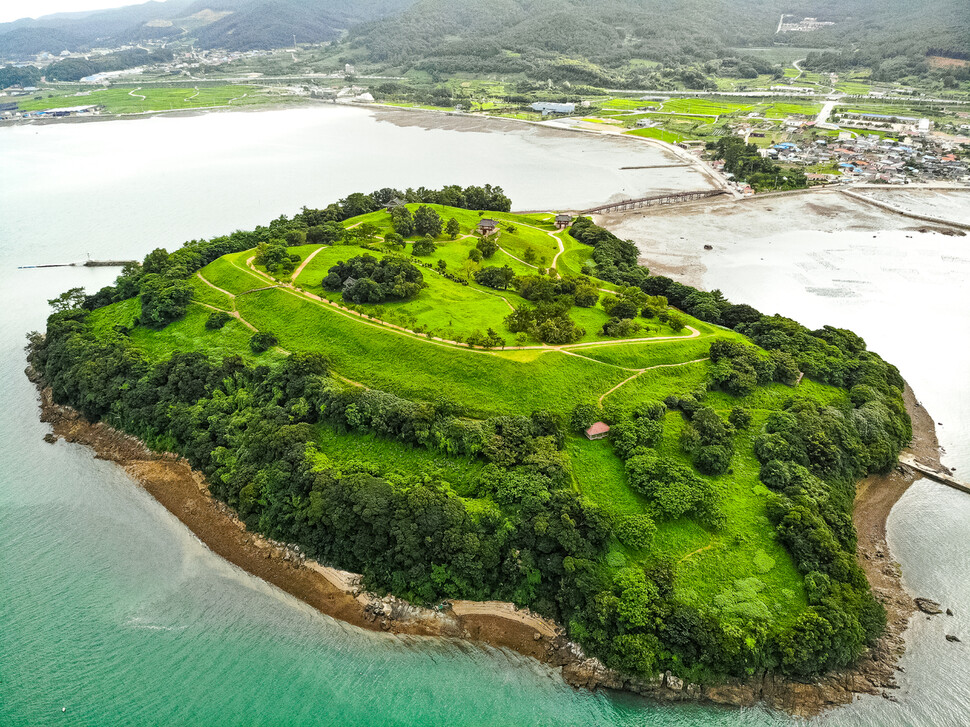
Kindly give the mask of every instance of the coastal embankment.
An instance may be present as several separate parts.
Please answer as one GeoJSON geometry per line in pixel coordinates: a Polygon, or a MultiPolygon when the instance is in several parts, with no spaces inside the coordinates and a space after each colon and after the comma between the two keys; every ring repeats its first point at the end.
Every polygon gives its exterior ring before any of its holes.
{"type": "MultiPolygon", "coordinates": [[[[49,389],[31,369],[27,373],[40,392],[41,419],[51,425],[53,431],[44,438],[50,443],[62,440],[91,447],[97,458],[117,463],[217,555],[330,616],[368,631],[462,639],[510,649],[561,670],[566,682],[578,688],[626,690],[660,701],[702,701],[729,706],[750,706],[759,703],[799,716],[812,716],[832,707],[849,703],[860,693],[892,697],[890,691],[896,688],[896,661],[904,649],[902,634],[916,606],[901,585],[899,567],[891,559],[885,538],[886,520],[893,505],[916,478],[901,467],[886,476],[868,478],[860,485],[854,515],[859,535],[858,555],[878,598],[887,607],[888,627],[885,635],[852,669],[809,682],[797,682],[764,673],[743,681],[733,680],[714,686],[691,684],[668,672],[648,681],[627,678],[585,655],[580,646],[567,640],[562,628],[550,620],[509,603],[452,600],[433,608],[418,607],[397,598],[369,593],[362,588],[360,576],[314,563],[296,547],[270,540],[249,531],[230,508],[210,495],[204,477],[176,455],[153,452],[137,439],[101,423],[89,423],[76,410],[54,403],[49,389]]],[[[932,419],[907,387],[905,399],[915,428],[911,454],[926,463],[939,468],[939,448],[932,419]]]]}

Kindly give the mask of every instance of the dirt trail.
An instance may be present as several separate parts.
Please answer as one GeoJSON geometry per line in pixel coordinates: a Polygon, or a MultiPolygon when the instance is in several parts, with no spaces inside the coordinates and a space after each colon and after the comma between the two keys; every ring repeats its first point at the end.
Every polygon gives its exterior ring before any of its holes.
{"type": "Polygon", "coordinates": [[[599,397],[598,404],[602,405],[603,400],[608,396],[616,391],[626,384],[635,379],[647,371],[663,368],[677,367],[707,361],[707,357],[684,362],[667,364],[661,364],[652,366],[637,370],[635,374],[621,382],[599,397]]]}
{"type": "Polygon", "coordinates": [[[236,298],[236,295],[228,291],[217,286],[202,275],[201,270],[195,274],[199,279],[207,285],[216,290],[226,295],[233,300],[236,298]]]}
{"type": "MultiPolygon", "coordinates": [[[[352,317],[367,325],[403,335],[422,341],[451,348],[455,347],[474,352],[495,355],[495,350],[468,346],[462,342],[436,337],[429,337],[402,326],[378,319],[372,319],[361,313],[342,306],[338,303],[301,289],[290,283],[280,283],[270,275],[257,269],[254,264],[255,255],[246,259],[246,269],[230,259],[230,263],[238,269],[264,280],[276,283],[275,287],[302,299],[307,299],[315,303],[328,306],[347,317],[352,317]]],[[[691,333],[685,336],[667,336],[598,341],[560,346],[546,344],[523,346],[506,346],[499,350],[505,351],[524,350],[543,350],[552,351],[598,345],[620,345],[636,343],[678,340],[684,340],[701,336],[700,331],[690,326],[685,326],[691,333]]],[[[514,309],[510,302],[504,299],[507,305],[514,309]]]]}

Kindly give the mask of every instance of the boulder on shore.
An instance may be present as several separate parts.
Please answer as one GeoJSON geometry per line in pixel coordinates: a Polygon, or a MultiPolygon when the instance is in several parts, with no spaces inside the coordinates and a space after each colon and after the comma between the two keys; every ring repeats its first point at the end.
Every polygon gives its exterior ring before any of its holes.
{"type": "Polygon", "coordinates": [[[944,612],[941,606],[933,600],[926,598],[919,597],[914,599],[914,602],[917,608],[924,613],[931,615],[937,615],[944,612]]]}

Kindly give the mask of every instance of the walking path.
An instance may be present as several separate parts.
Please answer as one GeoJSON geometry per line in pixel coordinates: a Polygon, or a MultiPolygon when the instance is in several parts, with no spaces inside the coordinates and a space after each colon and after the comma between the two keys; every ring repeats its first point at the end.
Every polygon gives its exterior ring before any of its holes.
{"type": "Polygon", "coordinates": [[[698,363],[709,360],[705,357],[689,361],[677,363],[656,365],[637,370],[633,375],[621,382],[599,397],[598,404],[602,405],[603,400],[608,396],[616,391],[626,384],[635,379],[645,372],[651,370],[662,368],[676,367],[698,363]]]}
{"type": "MultiPolygon", "coordinates": [[[[228,258],[228,262],[234,267],[261,282],[270,282],[274,284],[253,289],[247,293],[259,290],[277,289],[316,305],[325,306],[339,314],[356,320],[360,323],[435,345],[453,349],[458,348],[480,354],[498,355],[497,351],[425,334],[379,319],[374,319],[320,296],[300,288],[291,282],[281,282],[254,266],[255,254],[246,259],[245,268],[233,258],[228,258]]],[[[686,326],[688,335],[644,337],[616,340],[606,340],[560,345],[546,344],[502,347],[502,351],[536,350],[543,351],[557,351],[563,354],[580,358],[612,368],[632,372],[630,376],[599,397],[598,401],[601,405],[604,399],[647,371],[661,368],[681,366],[703,362],[706,358],[671,364],[660,364],[640,369],[625,367],[582,355],[576,350],[597,346],[618,346],[628,344],[662,342],[690,339],[700,337],[702,332],[691,326],[686,326]]],[[[199,271],[195,274],[204,284],[227,296],[231,303],[233,310],[226,311],[218,307],[198,301],[204,307],[228,313],[252,331],[258,331],[257,327],[245,319],[236,307],[237,295],[214,284],[199,271]]],[[[296,279],[315,256],[323,250],[325,246],[321,246],[309,254],[294,271],[292,278],[296,279]]],[[[562,240],[557,234],[531,225],[524,225],[544,232],[556,240],[559,251],[553,261],[553,266],[565,249],[562,240]]],[[[333,376],[356,387],[367,388],[364,384],[345,377],[334,371],[333,376]]],[[[514,311],[514,306],[504,297],[495,293],[500,298],[514,311]]],[[[290,351],[277,347],[285,355],[289,355],[290,351]]]]}
{"type": "MultiPolygon", "coordinates": [[[[257,269],[254,264],[255,255],[246,259],[246,268],[241,267],[231,258],[229,262],[235,267],[261,279],[276,283],[275,287],[297,297],[334,308],[340,314],[358,319],[363,323],[420,340],[485,353],[495,354],[494,350],[468,345],[462,342],[419,333],[403,326],[367,316],[323,297],[298,288],[292,283],[280,283],[270,275],[257,269]]],[[[522,346],[505,346],[500,350],[536,350],[561,351],[566,348],[579,348],[600,345],[618,345],[659,341],[684,340],[701,336],[700,331],[690,326],[686,326],[690,333],[684,336],[668,336],[644,337],[628,339],[595,341],[575,344],[553,345],[545,344],[522,346]]]]}

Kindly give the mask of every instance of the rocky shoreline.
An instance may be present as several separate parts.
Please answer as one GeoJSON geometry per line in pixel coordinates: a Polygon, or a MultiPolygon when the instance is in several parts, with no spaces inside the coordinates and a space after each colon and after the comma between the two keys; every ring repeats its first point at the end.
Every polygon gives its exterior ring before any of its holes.
{"type": "MultiPolygon", "coordinates": [[[[27,374],[40,391],[41,420],[53,426],[45,440],[53,444],[59,439],[92,447],[97,458],[116,462],[216,554],[334,618],[370,631],[464,639],[510,649],[561,670],[564,681],[577,688],[623,690],[664,702],[695,701],[741,707],[763,704],[799,717],[813,716],[829,708],[850,703],[860,693],[894,699],[890,691],[897,689],[898,659],[904,651],[903,633],[918,604],[902,588],[899,566],[891,558],[885,538],[886,519],[893,505],[917,477],[900,467],[887,476],[871,476],[859,485],[854,516],[859,535],[858,556],[878,599],[887,607],[887,632],[853,668],[809,682],[798,682],[768,673],[711,686],[688,683],[669,671],[651,680],[629,678],[586,656],[579,645],[566,639],[564,630],[550,620],[507,603],[450,601],[433,608],[418,607],[397,598],[364,592],[358,575],[322,566],[306,558],[299,548],[252,534],[230,508],[210,495],[204,478],[178,456],[153,452],[137,439],[101,423],[88,423],[76,410],[53,403],[49,387],[29,368],[27,374]]],[[[904,398],[913,421],[914,437],[910,452],[922,461],[940,467],[934,422],[907,386],[904,398]]]]}

